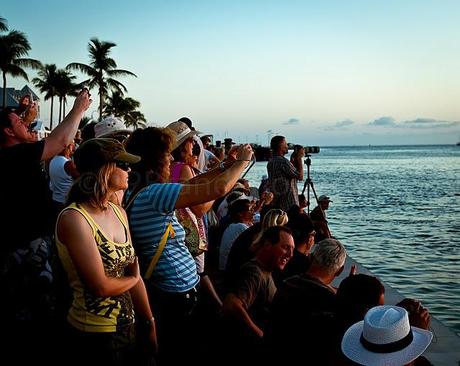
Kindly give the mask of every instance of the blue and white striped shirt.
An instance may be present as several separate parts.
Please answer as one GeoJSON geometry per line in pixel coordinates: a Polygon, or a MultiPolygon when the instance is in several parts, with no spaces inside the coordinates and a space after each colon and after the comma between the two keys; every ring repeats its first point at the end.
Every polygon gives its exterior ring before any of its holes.
{"type": "Polygon", "coordinates": [[[133,202],[129,217],[130,226],[133,244],[139,259],[141,271],[145,272],[153,256],[158,249],[160,241],[169,223],[171,223],[175,232],[174,238],[169,237],[162,253],[149,281],[156,287],[167,292],[185,292],[197,285],[199,281],[195,262],[185,244],[185,231],[178,221],[174,213],[175,205],[182,188],[181,184],[171,183],[173,184],[152,184],[139,193],[133,202]]]}

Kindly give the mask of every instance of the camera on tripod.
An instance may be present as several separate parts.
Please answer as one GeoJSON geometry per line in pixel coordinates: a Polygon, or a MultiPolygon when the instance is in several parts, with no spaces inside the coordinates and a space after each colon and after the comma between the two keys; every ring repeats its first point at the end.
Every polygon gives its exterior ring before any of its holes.
{"type": "MultiPolygon", "coordinates": [[[[318,153],[320,152],[320,147],[318,146],[306,146],[304,147],[305,155],[306,155],[318,153]]],[[[303,147],[300,145],[294,145],[294,154],[297,154],[298,150],[302,148],[303,147]]]]}
{"type": "Polygon", "coordinates": [[[306,146],[304,147],[305,153],[306,154],[312,154],[319,153],[320,151],[320,147],[318,146],[306,146]]]}

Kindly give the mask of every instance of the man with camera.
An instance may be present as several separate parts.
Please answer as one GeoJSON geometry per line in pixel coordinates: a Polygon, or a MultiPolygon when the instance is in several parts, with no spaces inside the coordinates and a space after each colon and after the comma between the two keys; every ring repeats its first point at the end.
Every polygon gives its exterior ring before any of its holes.
{"type": "Polygon", "coordinates": [[[274,195],[273,204],[274,207],[287,211],[294,205],[299,205],[297,182],[299,180],[303,180],[303,166],[302,159],[305,153],[304,148],[300,147],[295,155],[294,164],[289,161],[284,157],[288,152],[288,145],[284,136],[274,136],[271,140],[270,146],[273,152],[273,158],[268,162],[267,167],[270,189],[274,195]]]}

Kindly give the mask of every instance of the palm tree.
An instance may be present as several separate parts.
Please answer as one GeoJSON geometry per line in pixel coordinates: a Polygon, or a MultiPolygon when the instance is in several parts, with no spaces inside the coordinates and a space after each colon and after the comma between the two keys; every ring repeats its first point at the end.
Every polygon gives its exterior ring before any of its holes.
{"type": "Polygon", "coordinates": [[[0,30],[1,32],[5,32],[8,31],[7,22],[6,18],[0,17],[0,30]]]}
{"type": "Polygon", "coordinates": [[[22,77],[28,81],[27,73],[24,71],[23,67],[27,67],[37,69],[41,67],[41,64],[38,60],[22,57],[27,55],[31,48],[26,36],[23,32],[13,30],[4,35],[0,35],[0,68],[2,72],[3,80],[3,108],[6,108],[6,75],[9,74],[14,77],[22,77]]]}
{"type": "Polygon", "coordinates": [[[65,106],[67,101],[66,98],[68,96],[75,96],[78,94],[77,91],[78,85],[73,82],[76,78],[70,71],[63,69],[58,69],[56,72],[55,86],[56,94],[59,98],[59,117],[58,121],[61,122],[61,120],[65,115],[65,106]]]}
{"type": "Polygon", "coordinates": [[[90,77],[82,83],[86,84],[90,89],[96,87],[99,89],[99,97],[100,101],[99,108],[99,120],[102,119],[104,104],[104,99],[110,89],[122,93],[128,91],[122,83],[115,79],[115,77],[128,76],[136,76],[135,74],[127,70],[117,69],[117,65],[114,59],[109,57],[111,49],[117,45],[111,42],[100,41],[96,38],[92,38],[88,44],[88,48],[90,60],[90,64],[88,65],[80,63],[71,63],[67,65],[67,69],[72,69],[81,71],[84,74],[90,77]]]}
{"type": "Polygon", "coordinates": [[[113,92],[111,96],[108,97],[107,102],[104,108],[104,115],[113,115],[122,119],[127,127],[137,128],[145,122],[147,121],[144,116],[141,112],[136,110],[140,107],[140,102],[132,98],[128,97],[125,98],[121,93],[117,92],[113,92]]]}
{"type": "Polygon", "coordinates": [[[57,75],[56,74],[57,68],[55,64],[47,64],[42,66],[38,72],[38,77],[34,78],[32,81],[37,88],[39,88],[41,93],[45,94],[45,100],[51,99],[50,124],[50,130],[54,129],[53,128],[53,119],[54,101],[54,97],[57,95],[56,88],[57,75]]]}

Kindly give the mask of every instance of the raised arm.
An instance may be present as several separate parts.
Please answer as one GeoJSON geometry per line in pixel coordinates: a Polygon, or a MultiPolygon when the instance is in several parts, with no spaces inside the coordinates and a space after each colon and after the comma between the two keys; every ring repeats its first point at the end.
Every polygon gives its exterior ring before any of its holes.
{"type": "Polygon", "coordinates": [[[211,201],[223,196],[230,191],[251,159],[253,152],[250,144],[241,145],[238,150],[237,160],[227,169],[222,172],[213,179],[206,182],[193,184],[185,184],[182,189],[176,204],[175,208],[185,208],[211,201]]]}
{"type": "Polygon", "coordinates": [[[87,89],[83,89],[75,99],[73,107],[64,119],[51,133],[45,140],[45,144],[41,159],[42,160],[46,160],[50,159],[59,153],[71,142],[72,142],[84,113],[87,110],[91,103],[90,95],[87,89]]]}

